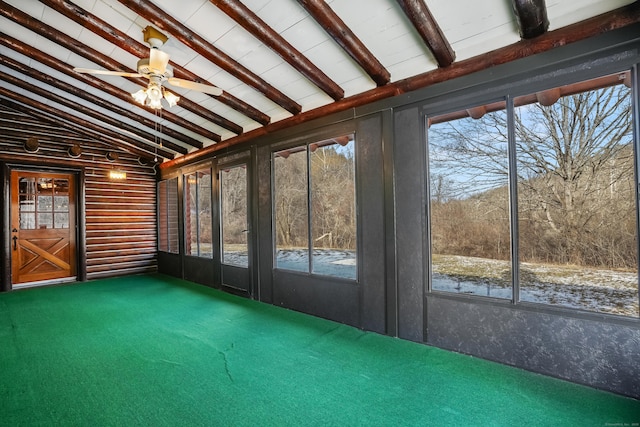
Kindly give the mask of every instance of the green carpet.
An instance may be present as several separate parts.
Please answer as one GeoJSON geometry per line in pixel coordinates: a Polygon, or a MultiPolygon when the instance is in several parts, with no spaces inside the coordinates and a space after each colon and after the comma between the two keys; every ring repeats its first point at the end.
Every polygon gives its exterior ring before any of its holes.
{"type": "Polygon", "coordinates": [[[0,425],[169,426],[221,425],[226,426],[354,426],[361,425],[534,426],[637,425],[640,421],[640,402],[635,400],[426,346],[362,331],[336,323],[249,300],[165,276],[137,276],[0,294],[0,425]]]}

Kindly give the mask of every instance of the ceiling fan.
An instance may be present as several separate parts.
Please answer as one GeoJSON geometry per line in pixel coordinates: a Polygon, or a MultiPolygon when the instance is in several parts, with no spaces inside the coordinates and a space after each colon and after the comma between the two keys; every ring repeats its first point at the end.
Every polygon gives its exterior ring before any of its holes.
{"type": "Polygon", "coordinates": [[[84,68],[74,68],[75,72],[82,73],[119,76],[128,77],[146,77],[149,81],[147,88],[131,94],[135,101],[154,109],[162,108],[161,99],[165,99],[170,107],[176,105],[180,98],[176,95],[166,90],[163,85],[164,82],[176,87],[207,93],[217,96],[221,95],[223,91],[218,87],[173,77],[173,68],[169,63],[170,54],[159,50],[167,40],[167,36],[150,26],[143,29],[144,41],[150,45],[150,53],[148,58],[140,59],[137,64],[137,73],[90,69],[84,68]]]}

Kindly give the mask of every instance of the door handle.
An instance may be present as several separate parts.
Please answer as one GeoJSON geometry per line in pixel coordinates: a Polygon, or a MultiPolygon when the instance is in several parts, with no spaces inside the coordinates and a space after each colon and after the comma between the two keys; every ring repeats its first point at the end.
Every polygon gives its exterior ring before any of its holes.
{"type": "Polygon", "coordinates": [[[17,243],[18,237],[14,235],[12,239],[13,239],[13,250],[16,251],[17,249],[17,243]]]}

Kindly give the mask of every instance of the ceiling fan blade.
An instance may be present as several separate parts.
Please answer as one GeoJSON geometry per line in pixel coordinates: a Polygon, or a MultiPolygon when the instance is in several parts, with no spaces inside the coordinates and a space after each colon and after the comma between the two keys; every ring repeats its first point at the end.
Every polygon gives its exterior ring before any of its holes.
{"type": "Polygon", "coordinates": [[[215,86],[204,84],[199,83],[187,80],[175,78],[169,78],[167,81],[170,85],[186,89],[193,90],[217,96],[221,95],[223,92],[223,90],[215,86]]]}
{"type": "Polygon", "coordinates": [[[160,75],[164,74],[169,61],[170,56],[169,54],[158,49],[152,48],[150,51],[149,64],[149,68],[160,75]]]}
{"type": "Polygon", "coordinates": [[[108,75],[128,77],[143,77],[143,75],[138,73],[122,72],[117,71],[99,70],[94,69],[80,68],[77,67],[73,69],[75,72],[82,73],[91,74],[108,75]]]}

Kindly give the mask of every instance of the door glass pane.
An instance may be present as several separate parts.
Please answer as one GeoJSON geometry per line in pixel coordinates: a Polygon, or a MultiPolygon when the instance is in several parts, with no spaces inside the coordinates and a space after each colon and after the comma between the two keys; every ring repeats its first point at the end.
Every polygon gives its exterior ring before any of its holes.
{"type": "Polygon", "coordinates": [[[639,317],[638,292],[636,198],[632,120],[632,93],[627,72],[556,88],[515,99],[515,128],[517,149],[520,276],[520,300],[614,314],[639,317]]]}
{"type": "Polygon", "coordinates": [[[36,228],[35,225],[35,213],[33,212],[22,212],[21,210],[20,215],[20,228],[24,230],[32,230],[36,228]]]}
{"type": "Polygon", "coordinates": [[[273,164],[274,171],[275,223],[276,245],[276,267],[285,269],[309,272],[308,202],[307,182],[307,154],[306,147],[296,147],[296,148],[275,153],[273,164]]]}
{"type": "Polygon", "coordinates": [[[54,182],[54,189],[53,187],[54,195],[54,228],[61,229],[69,228],[69,182],[65,179],[56,179],[54,182]]]}
{"type": "Polygon", "coordinates": [[[67,212],[58,212],[54,214],[54,228],[61,229],[65,229],[69,228],[69,213],[67,212]]]}
{"type": "Polygon", "coordinates": [[[198,256],[212,258],[213,254],[212,247],[212,223],[211,208],[212,204],[211,181],[211,173],[209,169],[196,172],[184,175],[185,197],[185,245],[187,255],[198,256]]]}
{"type": "Polygon", "coordinates": [[[50,212],[38,212],[37,215],[37,220],[38,228],[41,229],[48,229],[53,228],[53,214],[50,212]]]}
{"type": "Polygon", "coordinates": [[[248,226],[247,222],[248,218],[247,209],[247,177],[246,168],[244,165],[222,170],[220,176],[221,193],[222,247],[222,262],[226,264],[248,267],[248,226]]]}
{"type": "Polygon", "coordinates": [[[510,236],[510,222],[507,141],[507,122],[504,101],[492,104],[479,106],[441,116],[430,117],[428,133],[428,149],[431,249],[431,281],[433,290],[511,299],[512,295],[510,236]]]}
{"type": "Polygon", "coordinates": [[[35,213],[36,209],[36,179],[33,177],[20,177],[19,182],[19,221],[21,229],[36,229],[36,217],[35,213]]]}
{"type": "Polygon", "coordinates": [[[195,173],[184,175],[185,211],[185,247],[187,255],[198,255],[198,237],[197,233],[198,229],[197,202],[197,177],[195,173]]]}
{"type": "Polygon", "coordinates": [[[212,201],[211,174],[210,170],[197,172],[198,188],[198,232],[199,256],[213,258],[212,237],[212,201]]]}
{"type": "Polygon", "coordinates": [[[356,280],[356,228],[355,155],[355,147],[353,134],[308,145],[310,152],[312,242],[313,246],[312,263],[312,273],[335,276],[356,280]]]}

